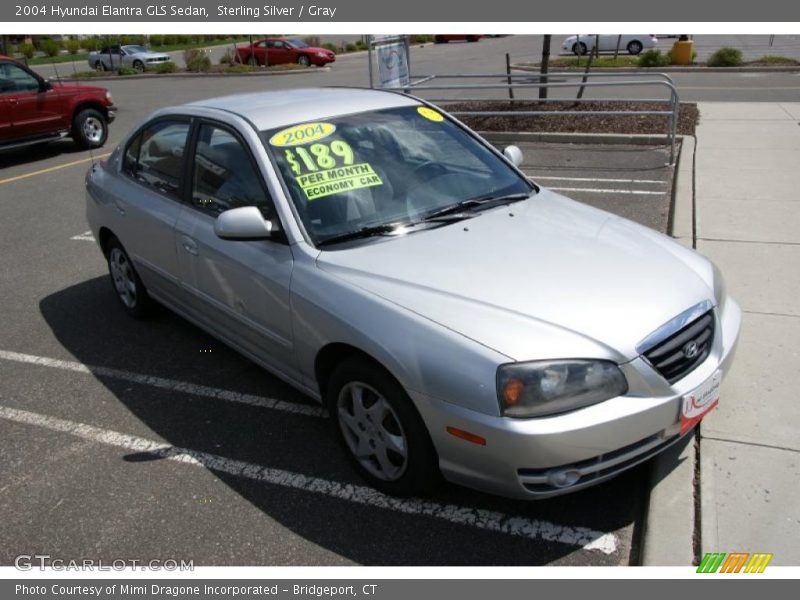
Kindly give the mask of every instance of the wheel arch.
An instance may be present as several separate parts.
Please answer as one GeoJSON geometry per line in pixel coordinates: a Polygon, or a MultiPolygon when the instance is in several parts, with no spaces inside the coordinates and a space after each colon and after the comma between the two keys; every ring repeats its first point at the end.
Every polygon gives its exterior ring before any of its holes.
{"type": "Polygon", "coordinates": [[[325,399],[328,385],[330,378],[337,366],[347,360],[355,358],[363,360],[370,363],[384,372],[405,389],[397,376],[379,360],[367,352],[351,344],[342,342],[331,342],[322,347],[316,354],[314,362],[314,374],[323,402],[325,399]]]}

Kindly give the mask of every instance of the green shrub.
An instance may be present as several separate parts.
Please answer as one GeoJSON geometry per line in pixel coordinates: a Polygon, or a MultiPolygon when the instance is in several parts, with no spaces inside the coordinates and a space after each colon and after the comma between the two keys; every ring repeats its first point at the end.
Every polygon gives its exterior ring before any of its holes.
{"type": "Polygon", "coordinates": [[[212,65],[211,60],[208,54],[198,49],[188,49],[184,51],[184,59],[187,71],[194,72],[208,72],[211,68],[212,65]]]}
{"type": "Polygon", "coordinates": [[[766,55],[750,62],[758,64],[775,65],[786,65],[791,66],[800,64],[800,61],[795,59],[783,56],[771,55],[766,55]]]}
{"type": "Polygon", "coordinates": [[[727,67],[738,66],[742,64],[743,60],[741,51],[735,48],[729,47],[722,47],[712,54],[707,63],[710,67],[727,67]]]}
{"type": "Polygon", "coordinates": [[[351,43],[347,43],[345,47],[345,51],[348,52],[353,52],[357,50],[357,48],[355,44],[351,43]]]}
{"type": "Polygon", "coordinates": [[[155,73],[162,74],[173,73],[177,71],[177,65],[171,61],[159,63],[153,69],[155,73]]]}
{"type": "Polygon", "coordinates": [[[656,49],[650,49],[642,54],[638,59],[638,67],[659,67],[671,64],[671,56],[668,54],[662,54],[660,50],[656,49]]]}
{"type": "Polygon", "coordinates": [[[355,45],[358,50],[364,50],[367,48],[367,44],[361,40],[358,40],[355,45]]]}
{"type": "Polygon", "coordinates": [[[169,46],[170,45],[174,45],[176,42],[176,36],[174,35],[168,34],[162,36],[162,43],[161,45],[169,46]]]}
{"type": "Polygon", "coordinates": [[[160,34],[149,35],[149,44],[152,46],[159,46],[163,45],[164,41],[164,36],[160,34]]]}
{"type": "Polygon", "coordinates": [[[329,50],[333,52],[337,52],[337,47],[332,43],[327,42],[329,43],[326,43],[322,44],[322,47],[329,50]]]}
{"type": "Polygon", "coordinates": [[[82,46],[81,41],[77,39],[69,39],[64,44],[65,49],[69,52],[70,55],[74,55],[78,53],[82,46]]]}
{"type": "Polygon", "coordinates": [[[175,43],[182,45],[185,45],[191,43],[191,37],[187,35],[176,35],[175,38],[175,43]]]}
{"type": "Polygon", "coordinates": [[[411,35],[410,43],[418,44],[432,42],[434,37],[431,35],[411,35]]]}
{"type": "Polygon", "coordinates": [[[224,54],[220,57],[219,64],[224,65],[231,65],[236,64],[233,54],[231,49],[227,49],[224,54]]]}
{"type": "Polygon", "coordinates": [[[136,75],[140,73],[131,67],[123,66],[122,66],[117,70],[117,74],[121,76],[136,75]]]}
{"type": "Polygon", "coordinates": [[[40,43],[41,50],[49,57],[53,57],[59,54],[61,47],[60,43],[50,39],[43,39],[40,43]]]}
{"type": "Polygon", "coordinates": [[[25,58],[30,59],[35,55],[35,48],[33,44],[27,43],[21,43],[18,47],[18,52],[22,54],[25,58]]]}

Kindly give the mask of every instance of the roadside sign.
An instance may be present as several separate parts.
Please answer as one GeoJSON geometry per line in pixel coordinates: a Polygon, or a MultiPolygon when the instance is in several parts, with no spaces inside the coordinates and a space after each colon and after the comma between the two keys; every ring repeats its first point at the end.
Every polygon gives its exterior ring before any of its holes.
{"type": "Polygon", "coordinates": [[[410,80],[408,54],[408,49],[406,44],[402,42],[377,45],[375,49],[377,57],[380,86],[383,88],[397,88],[408,87],[410,80]]]}

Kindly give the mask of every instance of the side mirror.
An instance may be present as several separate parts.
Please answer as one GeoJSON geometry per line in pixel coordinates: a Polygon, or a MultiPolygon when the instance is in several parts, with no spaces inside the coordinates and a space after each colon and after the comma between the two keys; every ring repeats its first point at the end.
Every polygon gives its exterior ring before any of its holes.
{"type": "Polygon", "coordinates": [[[41,92],[45,92],[52,89],[53,87],[51,81],[47,79],[44,79],[40,81],[39,90],[41,92]]]}
{"type": "Polygon", "coordinates": [[[523,160],[523,154],[519,147],[515,145],[508,145],[503,151],[503,155],[511,162],[518,167],[522,164],[523,160]]]}
{"type": "Polygon", "coordinates": [[[270,238],[273,226],[269,220],[264,219],[259,209],[253,206],[247,206],[228,210],[220,214],[215,221],[214,232],[221,240],[246,241],[261,240],[270,238]]]}

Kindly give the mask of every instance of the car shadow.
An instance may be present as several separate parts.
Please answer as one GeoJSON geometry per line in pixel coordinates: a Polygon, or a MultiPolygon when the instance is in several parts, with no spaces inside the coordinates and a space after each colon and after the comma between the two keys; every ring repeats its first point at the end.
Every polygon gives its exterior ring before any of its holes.
{"type": "MultiPolygon", "coordinates": [[[[16,149],[0,149],[0,169],[17,166],[61,156],[67,156],[79,154],[86,152],[85,150],[80,148],[69,138],[65,138],[56,141],[43,143],[16,149]]],[[[107,152],[100,148],[93,151],[97,153],[102,153],[107,152]]]]}
{"type": "MultiPolygon", "coordinates": [[[[339,447],[329,420],[262,408],[179,391],[145,385],[116,377],[107,369],[144,374],[313,406],[314,402],[166,309],[159,309],[152,318],[137,322],[126,315],[119,305],[107,277],[96,277],[52,294],[40,301],[40,312],[62,346],[82,364],[106,368],[92,373],[116,400],[158,436],[174,446],[344,484],[365,485],[353,471],[339,447]]],[[[268,518],[317,545],[348,560],[367,565],[510,565],[585,564],[589,561],[579,545],[557,542],[561,528],[584,528],[618,535],[621,549],[614,553],[592,552],[591,564],[628,564],[633,524],[640,520],[646,497],[647,471],[641,466],[595,488],[550,500],[527,502],[504,499],[445,484],[429,501],[487,511],[558,525],[534,539],[496,532],[439,519],[366,506],[326,495],[232,475],[214,468],[214,463],[204,463],[206,468],[268,518]]],[[[220,540],[233,550],[225,555],[232,564],[260,564],[258,552],[236,555],[237,539],[220,540]]],[[[122,459],[143,469],[170,453],[131,453],[122,459]]],[[[204,563],[201,548],[195,562],[204,563]]]]}

